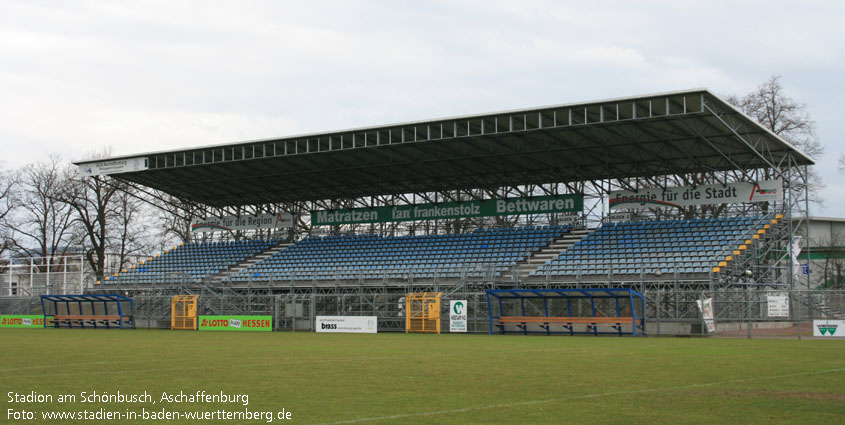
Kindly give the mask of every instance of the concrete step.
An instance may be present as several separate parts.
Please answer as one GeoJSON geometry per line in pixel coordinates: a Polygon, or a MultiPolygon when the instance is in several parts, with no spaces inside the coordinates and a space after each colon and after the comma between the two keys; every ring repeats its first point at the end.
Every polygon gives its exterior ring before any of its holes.
{"type": "Polygon", "coordinates": [[[208,278],[208,280],[215,283],[219,283],[224,279],[247,268],[252,265],[272,256],[277,253],[293,245],[291,242],[286,244],[280,244],[269,248],[217,274],[208,278]]]}
{"type": "Polygon", "coordinates": [[[518,272],[519,279],[527,278],[533,270],[551,260],[558,257],[562,253],[574,245],[574,244],[590,234],[594,230],[575,230],[564,235],[560,238],[552,242],[538,252],[519,263],[515,267],[518,272]]]}

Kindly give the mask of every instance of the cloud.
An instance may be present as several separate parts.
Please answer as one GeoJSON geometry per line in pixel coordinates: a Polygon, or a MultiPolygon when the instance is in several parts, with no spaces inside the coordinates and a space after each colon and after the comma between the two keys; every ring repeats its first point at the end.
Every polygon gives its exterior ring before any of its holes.
{"type": "MultiPolygon", "coordinates": [[[[746,93],[773,74],[781,74],[788,93],[808,104],[818,122],[821,139],[830,148],[845,134],[845,126],[835,114],[845,62],[844,6],[837,3],[771,7],[765,3],[732,3],[730,8],[680,2],[626,2],[492,1],[401,3],[367,2],[271,2],[160,1],[126,2],[80,0],[61,2],[6,1],[0,21],[0,92],[0,136],[7,153],[7,167],[44,159],[52,151],[74,159],[99,146],[110,145],[121,154],[278,136],[707,86],[719,94],[746,93]]],[[[840,177],[822,171],[830,189],[840,177]]]]}

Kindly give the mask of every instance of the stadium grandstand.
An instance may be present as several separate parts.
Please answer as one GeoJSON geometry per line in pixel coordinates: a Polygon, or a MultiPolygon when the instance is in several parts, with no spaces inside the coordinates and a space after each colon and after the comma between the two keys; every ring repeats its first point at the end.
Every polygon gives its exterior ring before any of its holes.
{"type": "Polygon", "coordinates": [[[85,174],[118,179],[162,200],[167,194],[198,208],[199,216],[186,216],[198,238],[141,261],[99,283],[93,291],[118,286],[123,290],[162,291],[172,287],[263,288],[268,293],[365,286],[406,288],[410,283],[424,286],[499,287],[534,285],[566,287],[581,285],[614,286],[680,284],[693,288],[711,288],[753,281],[773,287],[794,287],[800,283],[790,271],[800,245],[793,243],[796,229],[806,215],[808,157],[706,89],[686,91],[424,121],[76,162],[85,174]]]}

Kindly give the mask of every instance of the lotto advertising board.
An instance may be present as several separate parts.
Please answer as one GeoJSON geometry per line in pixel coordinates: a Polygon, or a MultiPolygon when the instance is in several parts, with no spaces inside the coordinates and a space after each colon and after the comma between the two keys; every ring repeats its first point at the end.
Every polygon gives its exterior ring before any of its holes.
{"type": "MultiPolygon", "coordinates": [[[[44,315],[0,315],[0,328],[31,328],[35,329],[40,328],[44,328],[44,315]]],[[[51,316],[47,316],[47,323],[48,326],[52,325],[51,316]]]]}
{"type": "Polygon", "coordinates": [[[272,331],[272,316],[198,316],[198,330],[203,331],[239,331],[262,332],[268,332],[272,331]]]}

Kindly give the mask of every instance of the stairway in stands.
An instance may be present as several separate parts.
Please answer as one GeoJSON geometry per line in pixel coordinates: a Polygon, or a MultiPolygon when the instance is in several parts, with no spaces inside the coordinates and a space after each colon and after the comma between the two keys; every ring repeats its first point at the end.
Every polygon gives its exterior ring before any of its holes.
{"type": "Polygon", "coordinates": [[[520,281],[526,280],[532,271],[536,270],[538,266],[544,264],[548,261],[558,257],[561,253],[565,251],[582,239],[588,236],[594,229],[582,229],[578,230],[573,230],[563,235],[562,237],[555,240],[547,246],[521,262],[517,263],[514,269],[520,281]]]}
{"type": "Polygon", "coordinates": [[[278,252],[282,251],[293,245],[293,243],[280,243],[249,258],[217,274],[207,278],[207,282],[214,285],[222,283],[226,278],[243,270],[250,266],[270,257],[278,252]]]}

